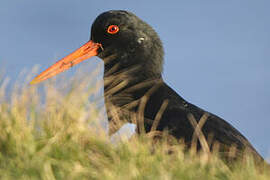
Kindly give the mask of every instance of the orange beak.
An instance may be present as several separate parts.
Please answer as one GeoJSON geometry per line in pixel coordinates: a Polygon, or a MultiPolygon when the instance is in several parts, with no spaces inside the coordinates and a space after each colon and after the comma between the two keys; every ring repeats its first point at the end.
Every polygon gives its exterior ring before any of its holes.
{"type": "Polygon", "coordinates": [[[98,49],[103,47],[99,43],[95,43],[92,41],[90,41],[88,42],[75,51],[57,62],[44,71],[39,75],[34,78],[30,83],[31,84],[36,84],[47,79],[52,77],[64,71],[81,62],[91,57],[98,55],[98,49]]]}

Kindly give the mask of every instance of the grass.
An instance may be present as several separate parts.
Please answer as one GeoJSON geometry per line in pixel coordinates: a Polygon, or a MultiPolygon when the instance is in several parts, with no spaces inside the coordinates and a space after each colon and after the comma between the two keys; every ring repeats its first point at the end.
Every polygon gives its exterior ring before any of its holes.
{"type": "Polygon", "coordinates": [[[43,88],[28,85],[31,76],[25,78],[16,83],[12,91],[7,91],[5,87],[7,83],[3,79],[0,83],[0,179],[114,179],[218,179],[246,179],[270,179],[270,172],[266,170],[258,170],[251,159],[247,158],[245,162],[238,162],[230,168],[214,154],[208,155],[204,153],[193,154],[188,151],[184,151],[182,145],[167,146],[165,137],[163,142],[154,145],[147,134],[139,137],[135,136],[129,139],[124,139],[116,143],[112,143],[105,129],[100,122],[103,118],[99,108],[96,107],[96,101],[89,101],[89,97],[93,97],[90,99],[97,99],[100,85],[91,79],[93,74],[83,78],[75,78],[67,80],[53,81],[44,84],[43,88]],[[173,153],[167,153],[173,149],[173,153]]]}

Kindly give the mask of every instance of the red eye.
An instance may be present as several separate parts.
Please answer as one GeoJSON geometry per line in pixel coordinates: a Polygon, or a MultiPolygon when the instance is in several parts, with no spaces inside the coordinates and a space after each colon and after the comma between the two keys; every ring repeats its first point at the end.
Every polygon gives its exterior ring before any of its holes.
{"type": "Polygon", "coordinates": [[[110,25],[107,30],[108,33],[111,34],[115,34],[119,31],[119,27],[116,25],[110,25]]]}

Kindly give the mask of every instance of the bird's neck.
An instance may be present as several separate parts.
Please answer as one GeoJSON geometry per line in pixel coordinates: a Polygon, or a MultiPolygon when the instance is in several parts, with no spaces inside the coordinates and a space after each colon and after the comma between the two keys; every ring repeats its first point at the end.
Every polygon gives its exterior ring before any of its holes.
{"type": "MultiPolygon", "coordinates": [[[[163,69],[156,66],[154,62],[158,62],[158,60],[152,59],[147,59],[150,57],[139,56],[141,55],[135,56],[137,55],[130,53],[126,53],[128,54],[124,54],[118,55],[114,54],[106,55],[102,58],[104,62],[104,81],[105,93],[111,94],[109,96],[116,94],[120,94],[124,92],[127,93],[127,92],[123,90],[130,89],[134,86],[138,87],[140,84],[144,84],[151,81],[153,83],[157,81],[162,80],[161,73],[159,69],[163,69]]],[[[137,94],[135,95],[141,94],[136,91],[129,91],[130,94],[137,94]]],[[[147,90],[147,86],[143,86],[145,90],[147,90]]],[[[161,66],[163,64],[158,64],[161,66]]]]}
{"type": "MultiPolygon", "coordinates": [[[[112,119],[116,119],[113,117],[117,116],[116,120],[117,119],[121,119],[120,127],[126,121],[132,122],[131,117],[130,117],[132,113],[137,111],[140,101],[145,94],[152,88],[156,85],[163,81],[162,80],[161,74],[157,74],[147,67],[147,65],[135,64],[137,63],[125,65],[126,64],[122,62],[126,61],[126,59],[117,60],[117,57],[109,56],[103,59],[105,64],[104,71],[104,90],[105,102],[108,118],[109,116],[109,122],[113,122],[115,124],[112,119]]],[[[114,126],[109,123],[110,128],[114,126]]],[[[114,132],[113,130],[109,132],[114,132]]]]}
{"type": "Polygon", "coordinates": [[[138,100],[143,97],[146,93],[150,89],[157,84],[163,81],[161,76],[152,76],[147,73],[149,72],[144,72],[144,68],[139,66],[135,65],[128,68],[122,68],[117,71],[113,71],[118,68],[105,66],[104,73],[104,89],[105,99],[106,103],[111,103],[116,106],[120,107],[128,104],[138,100]]]}

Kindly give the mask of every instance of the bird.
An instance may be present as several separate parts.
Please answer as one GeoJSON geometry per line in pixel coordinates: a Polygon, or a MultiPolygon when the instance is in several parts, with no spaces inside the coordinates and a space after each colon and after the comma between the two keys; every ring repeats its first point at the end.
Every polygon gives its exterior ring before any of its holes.
{"type": "Polygon", "coordinates": [[[131,12],[123,10],[112,10],[101,13],[92,24],[90,40],[72,53],[57,62],[32,80],[30,84],[37,84],[62,72],[81,62],[94,56],[97,56],[104,61],[104,87],[105,105],[108,116],[110,134],[114,133],[124,124],[128,122],[137,124],[137,134],[148,133],[152,131],[161,132],[165,132],[176,139],[185,141],[187,147],[191,147],[196,135],[204,137],[200,142],[195,143],[198,149],[203,148],[206,140],[210,149],[213,149],[215,143],[210,144],[209,141],[218,143],[220,153],[227,157],[231,152],[232,146],[237,151],[236,156],[241,156],[242,152],[248,150],[253,157],[259,161],[264,161],[262,157],[245,137],[235,128],[229,123],[223,119],[187,101],[182,97],[168,85],[164,81],[162,77],[164,57],[164,52],[162,43],[157,33],[151,26],[131,12]]]}

